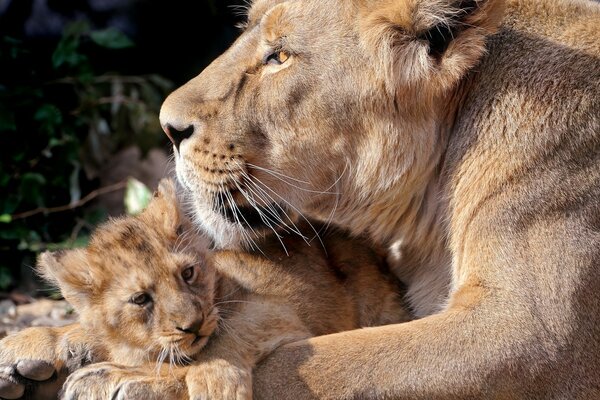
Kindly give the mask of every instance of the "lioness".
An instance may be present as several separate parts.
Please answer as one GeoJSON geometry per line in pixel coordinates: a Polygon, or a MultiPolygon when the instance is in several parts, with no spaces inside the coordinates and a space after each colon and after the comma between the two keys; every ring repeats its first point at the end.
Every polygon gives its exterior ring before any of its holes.
{"type": "Polygon", "coordinates": [[[333,232],[323,238],[325,248],[315,245],[309,246],[297,237],[266,238],[259,241],[261,250],[269,254],[225,251],[208,252],[205,243],[181,212],[172,181],[164,179],[148,207],[138,216],[113,219],[93,232],[88,248],[41,254],[38,264],[38,273],[57,286],[78,312],[80,323],[63,328],[32,328],[4,340],[2,345],[27,339],[30,352],[40,351],[39,345],[53,347],[60,362],[55,366],[75,369],[83,364],[102,362],[78,370],[68,378],[63,388],[63,399],[120,399],[252,399],[252,369],[258,361],[283,344],[315,336],[364,327],[401,322],[409,320],[391,276],[382,274],[383,260],[358,240],[333,232]],[[169,364],[160,368],[164,360],[169,364]]]}
{"type": "Polygon", "coordinates": [[[232,47],[197,77],[168,97],[161,111],[161,121],[174,146],[178,177],[195,206],[198,219],[221,246],[235,246],[254,234],[245,221],[236,221],[210,205],[228,194],[260,226],[259,214],[275,209],[281,215],[291,212],[333,221],[390,248],[390,259],[402,259],[396,271],[408,284],[409,303],[421,319],[402,324],[313,338],[280,348],[260,365],[254,377],[256,398],[388,398],[399,399],[500,398],[553,399],[600,398],[600,114],[600,4],[586,0],[302,0],[254,0],[249,10],[247,27],[232,47]]]}

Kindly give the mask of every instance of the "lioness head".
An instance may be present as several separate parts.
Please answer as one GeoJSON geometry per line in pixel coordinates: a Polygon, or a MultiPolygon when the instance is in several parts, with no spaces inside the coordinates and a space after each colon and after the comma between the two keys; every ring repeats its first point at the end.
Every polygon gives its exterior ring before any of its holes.
{"type": "Polygon", "coordinates": [[[198,76],[170,95],[161,109],[161,124],[173,143],[178,178],[191,197],[199,222],[221,247],[231,246],[248,240],[262,228],[294,230],[292,214],[300,212],[321,219],[331,219],[353,229],[385,238],[384,226],[415,217],[407,213],[410,203],[423,194],[426,182],[437,164],[445,139],[440,124],[450,91],[482,55],[486,36],[495,30],[502,13],[502,0],[327,0],[255,0],[249,8],[247,26],[234,44],[198,76]]]}
{"type": "Polygon", "coordinates": [[[217,324],[217,311],[214,306],[215,270],[200,238],[189,230],[179,211],[172,181],[163,180],[157,193],[146,210],[136,217],[125,217],[109,221],[95,231],[87,248],[51,253],[43,253],[38,260],[38,271],[49,281],[57,284],[64,296],[80,314],[81,323],[97,336],[97,341],[107,348],[112,361],[134,365],[149,359],[164,360],[167,356],[171,362],[191,357],[204,346],[217,324]]]}

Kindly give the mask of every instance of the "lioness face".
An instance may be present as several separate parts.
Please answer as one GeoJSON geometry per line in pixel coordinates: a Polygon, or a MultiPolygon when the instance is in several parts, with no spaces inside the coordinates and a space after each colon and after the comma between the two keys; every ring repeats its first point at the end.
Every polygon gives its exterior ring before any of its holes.
{"type": "Polygon", "coordinates": [[[340,22],[351,18],[351,10],[320,1],[304,2],[304,8],[297,2],[257,1],[252,8],[245,31],[229,50],[206,69],[203,73],[169,96],[161,109],[161,120],[167,133],[174,141],[177,177],[191,195],[198,222],[214,237],[219,247],[231,247],[262,229],[282,227],[294,229],[292,215],[298,210],[327,214],[335,202],[342,181],[352,168],[351,161],[360,149],[360,135],[365,129],[353,115],[367,112],[362,101],[365,95],[364,86],[377,85],[371,78],[352,64],[367,63],[356,34],[347,32],[340,22]],[[315,12],[305,12],[307,3],[315,12]]]}
{"type": "MultiPolygon", "coordinates": [[[[247,27],[232,47],[195,78],[169,96],[161,109],[161,125],[174,144],[177,177],[187,191],[199,224],[212,236],[219,247],[234,247],[241,243],[251,244],[252,238],[265,228],[295,230],[292,214],[303,213],[315,218],[331,219],[361,233],[373,225],[376,216],[396,222],[407,208],[401,204],[388,215],[390,201],[409,203],[435,166],[442,138],[435,133],[439,118],[432,110],[443,102],[443,92],[456,81],[465,67],[473,63],[482,51],[483,34],[466,36],[467,47],[459,52],[459,44],[445,47],[435,32],[454,38],[452,25],[459,16],[468,18],[474,6],[462,13],[449,7],[423,7],[420,0],[390,1],[305,0],[301,1],[255,0],[249,10],[247,27]],[[446,14],[429,16],[432,9],[446,14]]],[[[478,32],[479,27],[465,28],[460,30],[478,32]]]]}

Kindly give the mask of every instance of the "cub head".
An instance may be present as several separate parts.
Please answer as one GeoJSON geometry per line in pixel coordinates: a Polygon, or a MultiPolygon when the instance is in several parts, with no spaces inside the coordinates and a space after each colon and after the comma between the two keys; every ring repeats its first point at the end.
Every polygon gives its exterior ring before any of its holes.
{"type": "Polygon", "coordinates": [[[107,349],[112,361],[127,364],[138,364],[149,359],[174,362],[183,361],[200,351],[217,325],[218,314],[214,302],[215,272],[203,241],[180,213],[173,181],[163,180],[147,208],[139,216],[114,219],[104,224],[94,232],[87,248],[73,250],[43,253],[38,260],[38,270],[42,276],[59,287],[64,296],[80,314],[80,321],[102,346],[107,349]]]}
{"type": "Polygon", "coordinates": [[[503,0],[254,0],[249,7],[247,22],[243,32],[231,47],[200,74],[168,97],[161,108],[161,125],[173,143],[177,176],[194,207],[198,221],[220,247],[231,247],[249,241],[263,229],[294,229],[294,214],[307,214],[314,218],[329,219],[360,232],[375,231],[384,224],[374,223],[374,218],[384,218],[390,225],[408,216],[404,213],[413,199],[422,194],[424,184],[435,169],[444,144],[444,137],[439,128],[452,91],[459,81],[478,61],[485,50],[485,37],[494,32],[502,16],[503,0]],[[389,208],[392,199],[397,206],[389,208]]]}

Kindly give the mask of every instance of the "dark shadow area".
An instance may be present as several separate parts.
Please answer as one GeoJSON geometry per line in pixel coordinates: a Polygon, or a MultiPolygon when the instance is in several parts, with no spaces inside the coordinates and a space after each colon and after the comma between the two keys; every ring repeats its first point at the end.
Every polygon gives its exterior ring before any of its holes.
{"type": "Polygon", "coordinates": [[[170,170],[168,159],[172,149],[158,122],[160,105],[169,92],[196,75],[229,46],[239,33],[235,25],[244,18],[239,12],[244,0],[159,1],[154,0],[0,0],[0,149],[0,210],[0,300],[7,297],[16,302],[29,300],[9,294],[15,287],[31,296],[39,289],[31,269],[39,252],[84,245],[94,227],[111,215],[124,213],[124,190],[129,178],[135,178],[152,189],[161,177],[170,170]]]}

